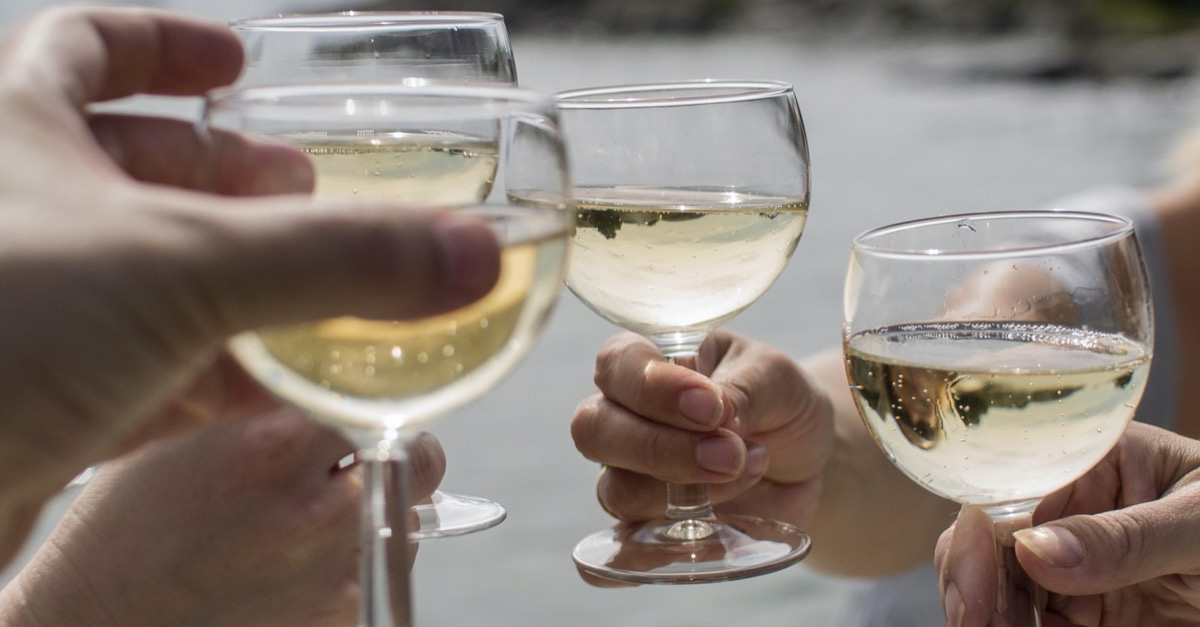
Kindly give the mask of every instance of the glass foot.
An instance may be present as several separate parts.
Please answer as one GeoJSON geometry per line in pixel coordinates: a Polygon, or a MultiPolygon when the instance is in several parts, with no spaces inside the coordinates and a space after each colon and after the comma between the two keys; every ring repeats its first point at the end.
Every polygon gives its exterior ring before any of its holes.
{"type": "Polygon", "coordinates": [[[714,518],[689,521],[679,521],[662,518],[639,523],[623,524],[587,537],[574,548],[573,559],[582,571],[603,578],[637,584],[680,584],[728,581],[766,574],[797,563],[807,555],[811,547],[810,537],[789,524],[750,516],[722,515],[714,518]]]}
{"type": "Polygon", "coordinates": [[[507,513],[503,506],[493,501],[479,497],[455,494],[438,490],[433,493],[431,503],[417,505],[412,508],[418,517],[419,527],[410,533],[410,539],[417,541],[458,536],[488,529],[497,525],[505,520],[507,513]]]}

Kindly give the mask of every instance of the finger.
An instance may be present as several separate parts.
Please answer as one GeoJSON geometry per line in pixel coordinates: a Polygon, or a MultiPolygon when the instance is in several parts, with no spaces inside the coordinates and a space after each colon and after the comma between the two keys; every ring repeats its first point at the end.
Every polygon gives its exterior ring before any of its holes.
{"type": "Polygon", "coordinates": [[[423,432],[407,445],[410,494],[414,503],[427,499],[437,488],[443,478],[446,467],[446,459],[444,451],[436,437],[429,433],[423,432]]]}
{"type": "Polygon", "coordinates": [[[719,388],[705,376],[692,369],[667,362],[655,346],[643,338],[627,333],[610,338],[598,354],[596,361],[595,382],[602,392],[613,401],[651,420],[682,429],[697,431],[709,431],[716,427],[726,415],[719,388]]]}
{"type": "Polygon", "coordinates": [[[197,133],[194,124],[172,119],[119,115],[97,115],[90,118],[91,129],[97,141],[119,167],[136,180],[221,194],[237,196],[312,192],[316,175],[310,162],[302,152],[288,144],[211,129],[206,137],[197,133]]]}
{"type": "Polygon", "coordinates": [[[1104,614],[1104,598],[1100,595],[1085,595],[1081,596],[1059,595],[1050,592],[1043,624],[1047,627],[1055,627],[1059,625],[1070,627],[1077,625],[1100,625],[1104,614]]]}
{"type": "Polygon", "coordinates": [[[985,627],[995,613],[998,584],[993,524],[986,514],[976,507],[967,505],[962,508],[954,525],[938,542],[937,559],[943,598],[948,622],[952,625],[957,624],[963,627],[985,627]]]}
{"type": "Polygon", "coordinates": [[[1063,594],[1080,595],[1103,593],[1166,575],[1194,571],[1200,551],[1193,539],[1200,536],[1200,521],[1192,514],[1200,508],[1200,484],[1192,484],[1159,500],[1092,516],[1072,516],[1017,533],[1017,555],[1028,574],[1046,588],[1063,594]]]}
{"type": "MultiPolygon", "coordinates": [[[[648,475],[608,466],[597,481],[597,496],[603,508],[612,516],[622,521],[639,521],[662,515],[666,507],[667,483],[648,475]]],[[[709,485],[709,497],[713,504],[720,505],[735,499],[752,488],[757,489],[767,465],[766,452],[762,446],[752,445],[747,452],[748,458],[746,471],[733,480],[726,483],[714,483],[709,485]]],[[[768,514],[761,506],[745,513],[763,516],[768,514]]]]}
{"type": "MultiPolygon", "coordinates": [[[[712,379],[719,385],[732,417],[723,424],[744,437],[750,437],[766,446],[771,453],[772,462],[768,477],[776,481],[796,482],[808,479],[823,469],[833,451],[834,425],[832,403],[826,391],[806,372],[787,356],[764,344],[744,338],[736,338],[725,351],[725,355],[712,373],[712,379]]],[[[844,378],[841,356],[811,362],[812,369],[834,369],[844,378]]],[[[715,334],[719,342],[730,338],[730,334],[715,334]]]]}
{"type": "Polygon", "coordinates": [[[726,428],[706,433],[698,433],[650,422],[601,396],[594,396],[581,403],[571,424],[572,436],[578,449],[586,458],[608,465],[652,476],[661,480],[680,483],[723,482],[733,479],[743,472],[746,462],[746,445],[742,439],[726,428]]]}
{"type": "Polygon", "coordinates": [[[173,95],[199,95],[212,88],[231,83],[240,71],[243,55],[239,41],[229,29],[217,23],[201,21],[166,12],[140,9],[65,7],[41,12],[26,23],[8,46],[6,59],[30,88],[52,91],[65,96],[79,108],[89,102],[118,98],[137,93],[173,95]]]}
{"type": "Polygon", "coordinates": [[[247,329],[346,315],[386,319],[423,317],[465,305],[481,297],[495,284],[499,271],[499,250],[495,236],[485,224],[465,216],[376,206],[317,206],[292,197],[287,200],[223,202],[218,209],[206,198],[186,210],[145,217],[167,221],[162,227],[139,230],[151,251],[166,253],[152,257],[154,265],[144,269],[126,259],[130,272],[152,272],[154,276],[139,283],[156,290],[156,301],[178,309],[178,320],[192,319],[199,329],[224,337],[247,329]],[[166,280],[167,286],[156,286],[154,282],[166,280]]]}

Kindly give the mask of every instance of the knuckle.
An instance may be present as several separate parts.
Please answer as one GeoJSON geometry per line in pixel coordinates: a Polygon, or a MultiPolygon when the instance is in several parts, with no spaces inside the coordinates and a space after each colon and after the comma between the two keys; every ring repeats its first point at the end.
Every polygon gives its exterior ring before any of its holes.
{"type": "Polygon", "coordinates": [[[570,423],[570,431],[577,450],[589,459],[594,459],[592,455],[595,443],[597,441],[600,428],[599,407],[599,395],[585,399],[578,405],[570,423]]]}
{"type": "Polygon", "coordinates": [[[660,429],[651,429],[645,438],[640,439],[640,453],[637,458],[645,461],[650,469],[653,476],[665,480],[675,480],[678,473],[676,466],[678,462],[678,458],[671,449],[671,443],[665,431],[660,429]]]}
{"type": "Polygon", "coordinates": [[[1145,530],[1148,522],[1135,510],[1117,510],[1110,516],[1100,517],[1106,544],[1105,550],[1116,560],[1116,564],[1104,565],[1106,571],[1113,573],[1125,573],[1132,572],[1132,568],[1143,564],[1145,556],[1146,542],[1145,530]]]}

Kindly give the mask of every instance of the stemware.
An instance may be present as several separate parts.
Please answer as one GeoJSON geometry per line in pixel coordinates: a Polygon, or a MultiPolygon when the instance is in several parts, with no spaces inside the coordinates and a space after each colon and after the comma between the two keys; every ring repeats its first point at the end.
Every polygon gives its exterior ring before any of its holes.
{"type": "MultiPolygon", "coordinates": [[[[487,83],[516,84],[516,68],[503,16],[495,13],[447,11],[350,11],[333,13],[293,14],[237,19],[229,24],[242,41],[247,58],[237,84],[243,87],[267,84],[371,82],[419,83],[430,81],[453,83],[487,83]]],[[[461,535],[493,527],[504,520],[507,512],[501,504],[485,498],[438,490],[431,497],[431,502],[413,505],[419,524],[410,532],[414,539],[423,540],[461,535]]]]}
{"type": "MultiPolygon", "coordinates": [[[[800,111],[791,85],[776,81],[698,81],[586,89],[560,93],[557,101],[571,159],[578,214],[567,284],[576,296],[605,319],[649,338],[669,361],[695,369],[698,349],[709,332],[753,303],[774,282],[793,253],[805,225],[809,199],[809,154],[800,111]]],[[[808,553],[810,538],[790,524],[756,517],[715,513],[705,484],[670,484],[665,515],[639,524],[620,526],[591,535],[576,546],[573,556],[582,572],[632,583],[696,583],[729,580],[763,574],[797,562],[808,553]]]]}
{"type": "Polygon", "coordinates": [[[1070,483],[1097,463],[1117,443],[1141,396],[1150,364],[1153,329],[1148,283],[1132,225],[1127,219],[1090,213],[1045,211],[958,215],[915,221],[869,231],[854,239],[845,287],[843,340],[848,380],[863,421],[891,462],[926,489],[953,501],[980,506],[995,521],[1000,585],[998,608],[1012,626],[1040,624],[1045,595],[1021,570],[1013,550],[1013,532],[1030,525],[1032,512],[1043,496],[1070,483]]]}
{"type": "Polygon", "coordinates": [[[367,320],[349,316],[245,333],[230,340],[230,351],[259,382],[285,402],[342,431],[358,448],[365,479],[364,493],[361,625],[410,624],[406,568],[399,558],[407,550],[406,517],[394,513],[407,511],[402,482],[385,489],[384,476],[404,470],[403,440],[426,423],[484,394],[526,354],[556,299],[564,274],[571,213],[564,151],[551,99],[512,87],[426,86],[414,89],[389,83],[272,86],[218,91],[208,97],[205,130],[214,144],[235,136],[227,131],[265,136],[293,144],[308,155],[317,174],[314,195],[389,202],[399,208],[438,204],[481,219],[492,227],[503,248],[500,278],[489,294],[473,304],[442,315],[412,321],[367,320]],[[534,207],[507,197],[509,192],[540,199],[534,207]]]}
{"type": "Polygon", "coordinates": [[[482,12],[349,11],[340,13],[279,15],[232,20],[230,26],[243,42],[246,58],[239,85],[329,82],[388,82],[416,78],[446,82],[517,84],[516,68],[504,20],[500,14],[482,12]]]}

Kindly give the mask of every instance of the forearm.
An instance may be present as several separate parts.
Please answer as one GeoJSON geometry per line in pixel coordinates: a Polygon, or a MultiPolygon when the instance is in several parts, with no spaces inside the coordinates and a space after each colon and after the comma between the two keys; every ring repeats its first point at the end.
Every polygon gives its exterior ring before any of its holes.
{"type": "Polygon", "coordinates": [[[805,562],[820,571],[845,576],[879,576],[892,574],[931,560],[939,534],[951,524],[958,506],[926,491],[895,468],[882,453],[863,425],[849,393],[840,351],[830,351],[810,358],[802,365],[830,394],[834,403],[836,443],[832,458],[824,471],[820,503],[816,517],[809,527],[814,549],[805,562]]]}

